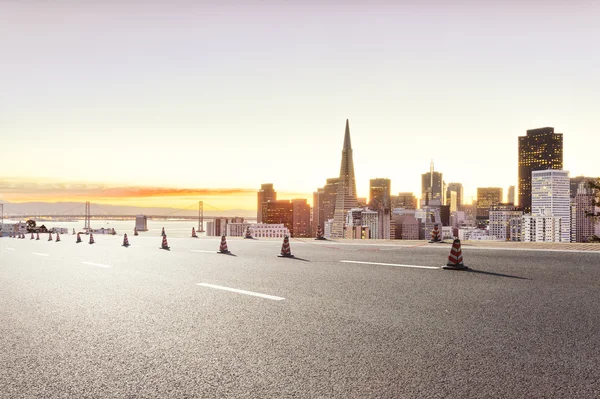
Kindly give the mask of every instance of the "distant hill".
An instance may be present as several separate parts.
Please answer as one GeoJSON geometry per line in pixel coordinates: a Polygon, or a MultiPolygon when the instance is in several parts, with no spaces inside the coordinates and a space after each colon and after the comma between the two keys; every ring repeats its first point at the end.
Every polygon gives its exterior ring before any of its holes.
{"type": "MultiPolygon", "coordinates": [[[[66,215],[85,215],[85,204],[80,202],[59,202],[55,203],[41,202],[11,203],[4,202],[4,215],[26,216],[33,215],[51,215],[55,216],[66,215]]],[[[146,215],[185,216],[198,216],[198,209],[188,209],[184,210],[175,208],[157,207],[143,207],[100,204],[91,203],[91,215],[133,215],[142,214],[146,215]]],[[[205,216],[231,217],[236,216],[247,218],[256,218],[256,211],[251,210],[231,209],[233,210],[216,211],[212,210],[203,212],[205,216]]]]}

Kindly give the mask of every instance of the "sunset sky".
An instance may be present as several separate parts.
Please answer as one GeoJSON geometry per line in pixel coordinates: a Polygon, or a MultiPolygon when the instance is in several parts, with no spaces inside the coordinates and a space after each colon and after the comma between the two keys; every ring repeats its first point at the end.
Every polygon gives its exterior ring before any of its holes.
{"type": "Polygon", "coordinates": [[[0,202],[35,201],[87,201],[129,205],[186,207],[200,200],[222,209],[254,209],[260,183],[273,183],[281,198],[307,198],[330,177],[338,176],[346,117],[350,122],[358,195],[366,198],[370,178],[385,177],[392,179],[392,192],[411,191],[420,196],[420,175],[428,171],[431,158],[447,182],[462,182],[468,202],[479,187],[506,187],[517,184],[517,137],[528,129],[551,126],[564,135],[564,166],[572,175],[599,176],[600,120],[600,3],[592,1],[531,1],[349,1],[295,1],[18,1],[0,0],[0,202]]]}

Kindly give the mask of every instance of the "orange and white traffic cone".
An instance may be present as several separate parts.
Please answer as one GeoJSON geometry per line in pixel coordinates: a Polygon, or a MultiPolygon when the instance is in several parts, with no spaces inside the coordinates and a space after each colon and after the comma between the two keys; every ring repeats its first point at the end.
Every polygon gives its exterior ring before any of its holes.
{"type": "Polygon", "coordinates": [[[127,247],[130,245],[128,241],[128,239],[127,234],[124,234],[123,242],[122,246],[127,247]]]}
{"type": "Polygon", "coordinates": [[[286,235],[285,234],[282,246],[280,255],[277,256],[282,257],[293,257],[292,253],[291,252],[289,241],[289,237],[286,235]]]}
{"type": "Polygon", "coordinates": [[[81,243],[82,241],[80,235],[80,233],[77,233],[77,236],[76,243],[81,243]]]}
{"type": "Polygon", "coordinates": [[[94,235],[90,232],[89,244],[94,244],[95,242],[93,236],[94,235]]]}
{"type": "Polygon", "coordinates": [[[138,236],[139,235],[136,227],[134,227],[134,236],[138,236]]]}
{"type": "Polygon", "coordinates": [[[221,239],[220,247],[218,253],[229,254],[230,252],[228,249],[228,248],[225,235],[223,235],[221,239]]]}
{"type": "Polygon", "coordinates": [[[433,229],[431,232],[431,240],[428,242],[432,243],[437,242],[441,242],[441,235],[438,226],[438,224],[435,224],[433,229]]]}
{"type": "Polygon", "coordinates": [[[192,227],[192,231],[191,236],[193,238],[198,238],[198,236],[197,235],[194,227],[192,227]]]}
{"type": "Polygon", "coordinates": [[[75,235],[76,233],[74,227],[73,230],[72,235],[75,235]]]}
{"type": "Polygon", "coordinates": [[[461,246],[459,239],[455,239],[453,242],[452,248],[449,256],[447,265],[441,267],[444,269],[457,270],[464,270],[469,268],[463,264],[463,260],[461,246]]]}
{"type": "Polygon", "coordinates": [[[60,242],[60,236],[58,231],[56,234],[56,242],[60,242]]]}
{"type": "Polygon", "coordinates": [[[251,239],[253,238],[252,235],[251,231],[249,226],[247,226],[247,227],[244,238],[247,239],[251,239]]]}
{"type": "Polygon", "coordinates": [[[36,234],[36,240],[40,240],[39,233],[38,231],[36,234]]]}
{"type": "Polygon", "coordinates": [[[162,239],[162,243],[160,249],[169,250],[170,250],[170,247],[168,246],[167,239],[166,235],[163,235],[162,239]]]}
{"type": "Polygon", "coordinates": [[[53,233],[49,232],[49,236],[48,241],[53,241],[52,234],[53,233]]]}
{"type": "Polygon", "coordinates": [[[325,236],[324,238],[323,230],[321,226],[322,225],[318,225],[316,235],[316,240],[326,240],[325,236]]]}

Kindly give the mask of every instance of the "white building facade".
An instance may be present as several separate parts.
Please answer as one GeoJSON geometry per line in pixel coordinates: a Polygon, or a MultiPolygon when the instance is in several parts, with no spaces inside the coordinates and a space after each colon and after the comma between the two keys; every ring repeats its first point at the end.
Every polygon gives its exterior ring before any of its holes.
{"type": "MultiPolygon", "coordinates": [[[[538,217],[559,219],[560,229],[557,240],[556,235],[552,235],[555,242],[571,242],[571,209],[569,172],[562,170],[542,170],[532,172],[532,211],[531,216],[534,218],[538,217]]],[[[526,235],[526,227],[524,222],[523,230],[523,234],[526,235]]],[[[540,222],[545,226],[547,221],[540,222]]],[[[556,220],[551,225],[556,225],[556,220]]]]}

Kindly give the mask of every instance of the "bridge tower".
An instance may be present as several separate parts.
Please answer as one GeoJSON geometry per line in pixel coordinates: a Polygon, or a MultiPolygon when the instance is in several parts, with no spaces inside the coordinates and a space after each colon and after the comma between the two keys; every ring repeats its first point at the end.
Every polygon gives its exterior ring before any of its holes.
{"type": "Polygon", "coordinates": [[[205,232],[204,228],[203,227],[203,201],[199,201],[199,210],[198,223],[198,227],[197,231],[200,232],[205,232]]]}
{"type": "Polygon", "coordinates": [[[85,204],[85,221],[84,230],[90,231],[89,230],[91,229],[90,225],[91,211],[91,205],[89,201],[88,200],[85,204]]]}

